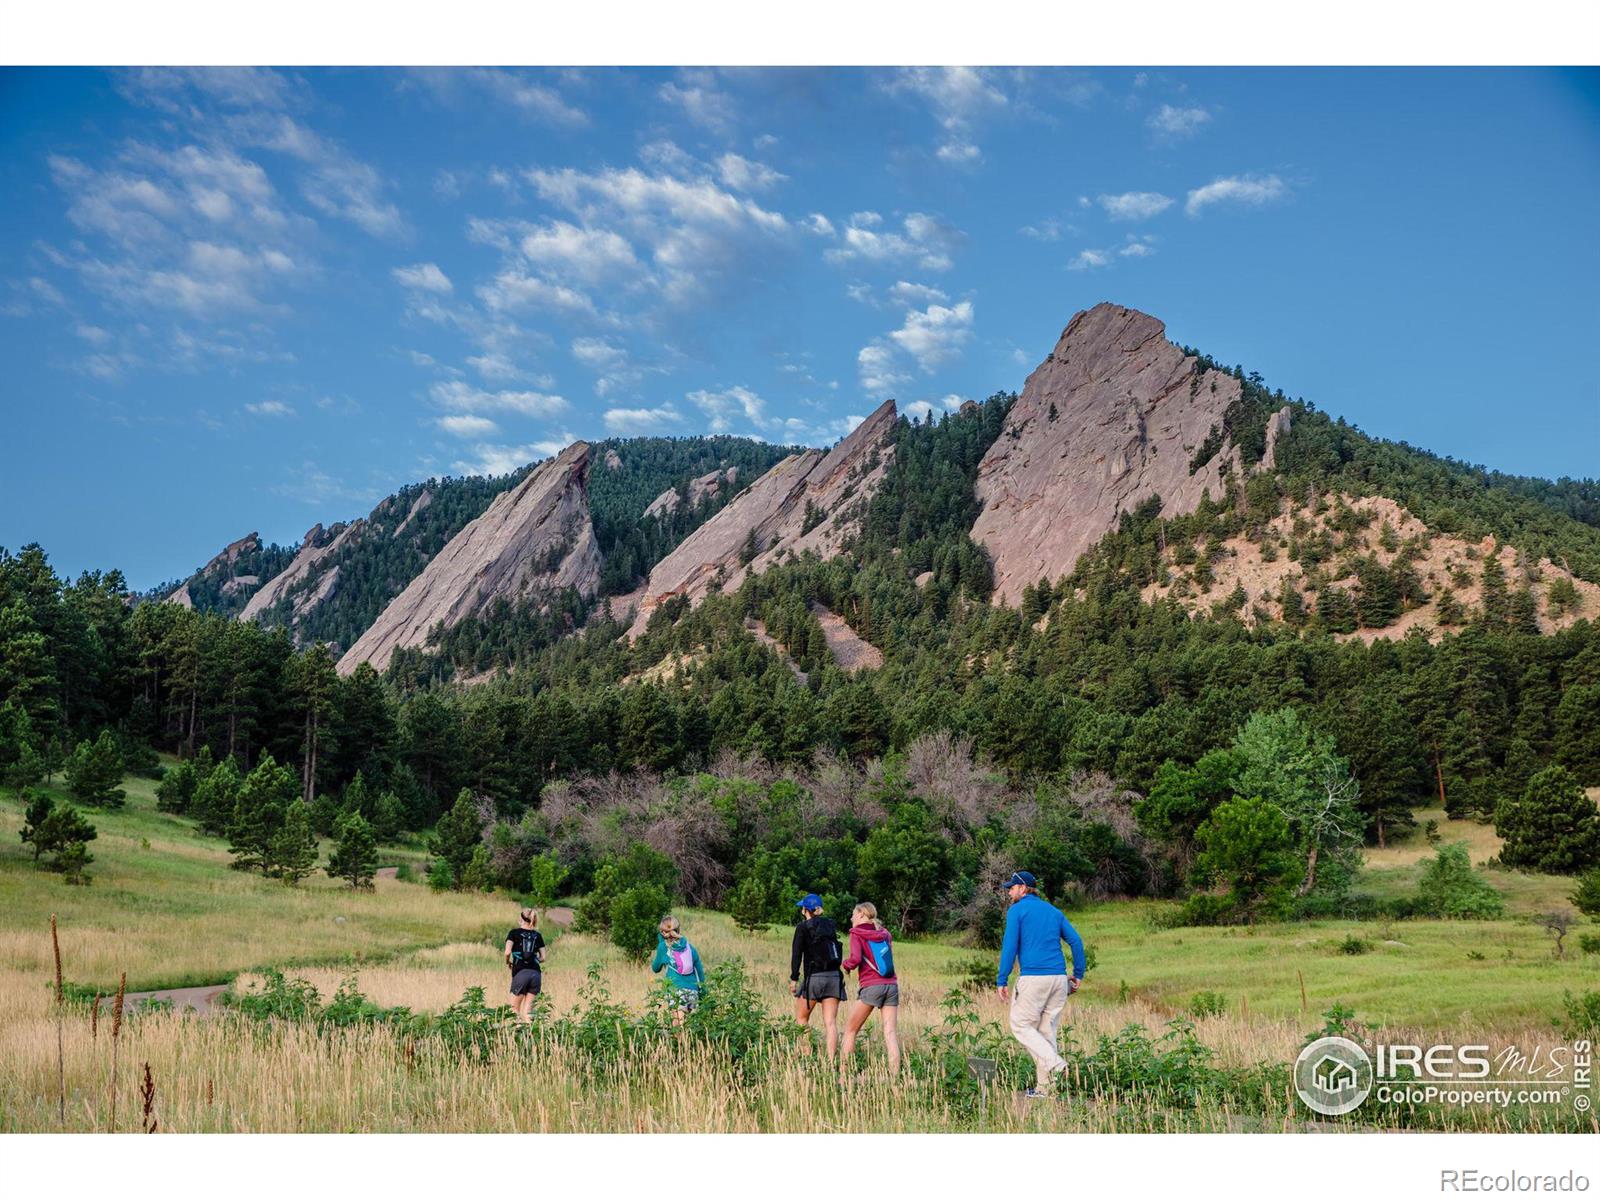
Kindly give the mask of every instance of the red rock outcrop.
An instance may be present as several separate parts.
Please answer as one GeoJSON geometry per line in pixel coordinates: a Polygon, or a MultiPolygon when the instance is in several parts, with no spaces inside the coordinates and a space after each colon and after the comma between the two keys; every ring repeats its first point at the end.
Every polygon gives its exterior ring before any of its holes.
{"type": "Polygon", "coordinates": [[[536,468],[515,487],[497,497],[483,514],[465,526],[384,610],[340,660],[339,671],[347,675],[364,661],[383,671],[397,648],[424,646],[429,631],[442,622],[447,627],[483,612],[497,599],[536,600],[540,593],[575,588],[584,596],[593,595],[599,580],[600,554],[590,518],[586,486],[590,463],[590,445],[578,441],[536,468]]]}
{"type": "Polygon", "coordinates": [[[632,596],[614,602],[618,612],[631,600],[635,614],[628,636],[635,639],[644,630],[651,614],[665,601],[681,594],[698,603],[720,575],[724,590],[737,589],[747,572],[759,573],[787,557],[811,551],[826,559],[836,554],[849,532],[856,527],[893,454],[892,435],[898,418],[893,400],[884,403],[828,452],[808,450],[780,461],[695,531],[653,569],[646,584],[632,596]],[[753,545],[755,553],[746,564],[740,560],[753,545]]]}
{"type": "MultiPolygon", "coordinates": [[[[1230,468],[1242,472],[1238,450],[1227,441],[1193,472],[1190,464],[1241,390],[1233,375],[1205,368],[1165,338],[1163,323],[1141,312],[1104,303],[1073,317],[1047,359],[1032,374],[980,466],[975,490],[983,506],[971,532],[995,564],[995,601],[1016,605],[1025,587],[1043,578],[1053,581],[1072,571],[1079,557],[1118,525],[1119,514],[1158,494],[1168,516],[1193,511],[1206,491],[1220,499],[1222,479],[1230,468]]],[[[1290,416],[1286,410],[1274,416],[1268,430],[1268,458],[1290,416]]]]}

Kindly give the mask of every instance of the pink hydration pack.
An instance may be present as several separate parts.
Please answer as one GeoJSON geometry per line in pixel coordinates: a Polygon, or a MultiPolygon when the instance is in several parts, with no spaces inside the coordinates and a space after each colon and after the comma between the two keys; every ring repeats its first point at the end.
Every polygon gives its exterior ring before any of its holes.
{"type": "Polygon", "coordinates": [[[692,947],[684,938],[677,947],[669,946],[668,951],[672,968],[678,975],[691,978],[695,976],[694,965],[694,952],[692,947]]]}

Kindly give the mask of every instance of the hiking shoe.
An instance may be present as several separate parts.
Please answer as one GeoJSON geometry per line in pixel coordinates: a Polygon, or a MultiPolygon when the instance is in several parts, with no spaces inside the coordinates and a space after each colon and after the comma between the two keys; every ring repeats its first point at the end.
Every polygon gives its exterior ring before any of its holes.
{"type": "Polygon", "coordinates": [[[1023,1094],[1024,1099],[1029,1100],[1041,1100],[1049,1098],[1049,1094],[1035,1087],[1028,1087],[1023,1094]]]}

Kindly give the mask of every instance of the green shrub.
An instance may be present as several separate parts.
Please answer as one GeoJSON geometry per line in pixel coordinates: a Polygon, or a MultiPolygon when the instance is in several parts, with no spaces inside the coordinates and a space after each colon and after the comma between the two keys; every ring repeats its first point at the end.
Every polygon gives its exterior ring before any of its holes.
{"type": "Polygon", "coordinates": [[[408,863],[404,863],[399,865],[396,869],[395,880],[403,882],[408,882],[413,883],[417,881],[417,873],[414,867],[408,863]]]}
{"type": "Polygon", "coordinates": [[[1227,1009],[1227,1001],[1223,995],[1214,991],[1202,991],[1194,994],[1189,1001],[1188,1012],[1197,1019],[1224,1015],[1227,1009]]]}
{"type": "Polygon", "coordinates": [[[568,871],[551,853],[533,856],[530,864],[528,893],[530,904],[542,908],[551,906],[559,896],[561,887],[568,875],[568,871]]]}
{"type": "Polygon", "coordinates": [[[1563,1019],[1557,1021],[1563,1037],[1574,1040],[1584,1038],[1592,1041],[1600,1037],[1600,991],[1589,990],[1577,995],[1570,992],[1563,992],[1563,1019]]]}
{"type": "Polygon", "coordinates": [[[610,908],[610,940],[631,958],[642,961],[655,949],[660,919],[667,914],[671,901],[667,893],[656,883],[638,884],[617,895],[610,908]]]}
{"type": "Polygon", "coordinates": [[[1414,913],[1419,916],[1455,919],[1492,919],[1504,914],[1504,901],[1498,892],[1472,867],[1468,847],[1463,842],[1440,846],[1434,857],[1426,861],[1413,906],[1414,913]]]}
{"type": "Polygon", "coordinates": [[[1218,895],[1207,893],[1200,893],[1188,898],[1179,911],[1176,923],[1183,926],[1214,926],[1234,923],[1239,917],[1238,905],[1232,895],[1218,895]]]}
{"type": "Polygon", "coordinates": [[[1582,934],[1579,938],[1579,948],[1585,954],[1600,954],[1600,935],[1582,934]]]}
{"type": "Polygon", "coordinates": [[[1373,942],[1352,933],[1339,943],[1339,951],[1345,955],[1356,956],[1367,953],[1373,949],[1373,942]]]}

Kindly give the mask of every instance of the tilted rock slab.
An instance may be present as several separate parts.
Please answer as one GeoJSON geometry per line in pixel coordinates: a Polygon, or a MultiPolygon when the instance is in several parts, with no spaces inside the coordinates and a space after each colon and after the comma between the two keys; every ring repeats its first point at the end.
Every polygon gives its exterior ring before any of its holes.
{"type": "Polygon", "coordinates": [[[724,591],[736,590],[747,573],[760,573],[790,555],[798,556],[809,550],[824,558],[833,557],[859,522],[892,457],[897,414],[894,402],[888,400],[829,451],[809,450],[780,461],[687,538],[653,569],[647,582],[638,593],[628,637],[637,639],[660,604],[676,596],[687,596],[693,604],[704,598],[720,572],[724,591]],[[753,530],[758,552],[747,567],[738,561],[753,530]],[[813,517],[822,516],[811,529],[805,530],[808,508],[813,517]]]}
{"type": "MultiPolygon", "coordinates": [[[[690,481],[687,487],[687,503],[691,511],[708,498],[714,498],[719,495],[724,482],[731,486],[737,481],[738,468],[733,466],[712,471],[690,481]]],[[[644,511],[644,517],[657,517],[675,512],[683,501],[677,488],[669,488],[653,500],[644,511]]]]}
{"type": "Polygon", "coordinates": [[[486,611],[499,597],[515,602],[571,587],[588,597],[597,589],[601,560],[590,517],[586,487],[590,461],[590,445],[578,441],[533,470],[518,486],[498,496],[480,516],[465,526],[387,607],[339,661],[338,671],[348,675],[363,661],[382,672],[397,648],[424,646],[429,631],[441,622],[447,627],[486,611]],[[552,568],[550,559],[557,550],[561,556],[552,568]]]}
{"type": "MultiPolygon", "coordinates": [[[[165,602],[174,603],[186,608],[193,609],[193,601],[188,585],[191,580],[226,574],[230,580],[234,578],[233,571],[239,559],[244,553],[260,551],[261,545],[258,531],[251,533],[229,544],[183,584],[165,597],[165,602]]],[[[237,591],[240,587],[253,585],[257,579],[253,576],[239,577],[240,583],[229,589],[226,581],[223,586],[226,592],[237,591]]]]}
{"type": "Polygon", "coordinates": [[[284,598],[295,585],[310,576],[320,563],[334,555],[345,543],[358,534],[365,522],[358,520],[347,525],[338,524],[327,530],[319,523],[312,526],[303,537],[295,557],[285,569],[257,590],[237,616],[239,621],[253,621],[284,598]]]}
{"type": "MultiPolygon", "coordinates": [[[[1141,312],[1105,303],[1075,315],[1047,359],[1031,374],[979,468],[975,491],[983,507],[970,533],[994,563],[996,602],[1018,605],[1024,588],[1044,578],[1053,582],[1072,571],[1081,555],[1117,526],[1120,514],[1159,494],[1165,516],[1192,512],[1207,492],[1220,500],[1227,470],[1243,475],[1238,450],[1225,440],[1216,454],[1192,474],[1189,463],[1241,391],[1239,380],[1223,372],[1204,368],[1166,339],[1164,323],[1141,312]]],[[[1278,435],[1288,427],[1289,412],[1276,413],[1269,426],[1268,467],[1278,435]]]]}

